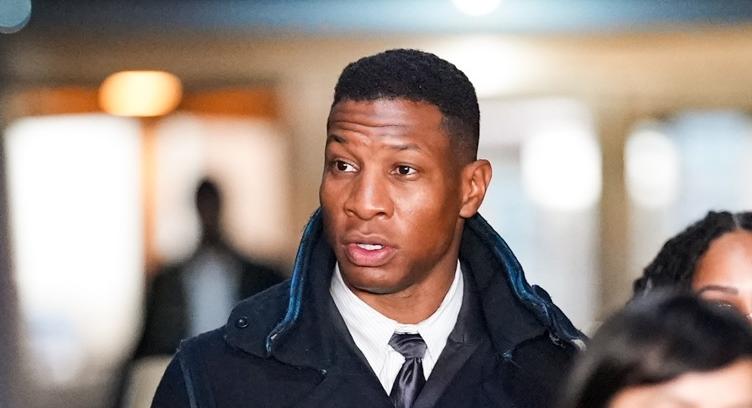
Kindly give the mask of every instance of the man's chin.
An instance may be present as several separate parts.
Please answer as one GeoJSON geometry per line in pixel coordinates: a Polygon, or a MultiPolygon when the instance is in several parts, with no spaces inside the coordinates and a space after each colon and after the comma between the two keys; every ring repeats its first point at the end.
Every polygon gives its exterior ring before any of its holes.
{"type": "Polygon", "coordinates": [[[388,287],[374,286],[369,287],[353,287],[358,291],[374,295],[388,295],[396,293],[400,291],[400,288],[388,287]]]}
{"type": "Polygon", "coordinates": [[[348,287],[355,292],[359,292],[377,295],[386,295],[399,292],[404,289],[404,285],[402,285],[398,282],[393,282],[377,279],[370,279],[364,276],[354,276],[346,272],[342,271],[342,277],[348,287]]]}

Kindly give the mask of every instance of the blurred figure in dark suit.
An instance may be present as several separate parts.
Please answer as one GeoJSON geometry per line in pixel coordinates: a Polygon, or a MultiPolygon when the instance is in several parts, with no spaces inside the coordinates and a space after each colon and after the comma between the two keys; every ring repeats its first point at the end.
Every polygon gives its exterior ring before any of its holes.
{"type": "Polygon", "coordinates": [[[274,269],[250,261],[236,251],[224,238],[220,226],[222,203],[220,190],[215,183],[209,180],[203,180],[196,191],[196,205],[202,229],[201,243],[190,257],[180,263],[166,267],[156,275],[148,290],[144,332],[136,352],[136,357],[162,354],[170,355],[175,352],[181,340],[215,328],[224,324],[235,303],[282,281],[284,277],[274,269]]]}

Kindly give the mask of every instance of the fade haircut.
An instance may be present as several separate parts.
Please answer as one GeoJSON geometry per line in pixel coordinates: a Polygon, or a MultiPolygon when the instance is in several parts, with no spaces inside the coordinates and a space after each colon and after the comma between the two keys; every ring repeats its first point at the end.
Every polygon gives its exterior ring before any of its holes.
{"type": "Polygon", "coordinates": [[[403,99],[415,102],[424,102],[436,106],[442,114],[443,118],[442,122],[457,153],[457,157],[463,162],[476,160],[478,145],[480,116],[477,97],[473,86],[465,74],[453,64],[430,53],[412,49],[394,49],[360,59],[348,65],[342,72],[336,85],[332,107],[342,101],[373,101],[383,99],[403,99]]]}

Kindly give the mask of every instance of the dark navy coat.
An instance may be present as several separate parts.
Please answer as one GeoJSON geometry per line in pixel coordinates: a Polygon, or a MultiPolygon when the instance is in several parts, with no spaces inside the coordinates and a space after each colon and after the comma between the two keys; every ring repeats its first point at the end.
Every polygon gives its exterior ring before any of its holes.
{"type": "MultiPolygon", "coordinates": [[[[224,327],[185,341],[166,371],[153,402],[153,408],[295,407],[390,408],[392,404],[377,378],[349,335],[329,295],[329,286],[335,258],[322,233],[321,216],[318,210],[307,226],[299,249],[291,279],[240,303],[235,309],[224,327]]],[[[479,214],[466,222],[460,252],[462,269],[475,301],[474,307],[463,306],[457,325],[467,325],[466,331],[455,330],[414,407],[551,407],[582,337],[542,289],[528,285],[519,264],[506,244],[479,214]],[[445,360],[445,352],[455,358],[445,360]]]]}
{"type": "MultiPolygon", "coordinates": [[[[187,337],[189,329],[188,300],[184,282],[189,261],[166,267],[156,275],[149,287],[146,305],[144,329],[135,354],[135,358],[153,355],[169,355],[174,354],[183,338],[187,337]]],[[[240,274],[239,285],[235,289],[235,300],[244,299],[283,281],[285,277],[272,267],[249,260],[228,246],[222,253],[238,265],[240,274]]]]}

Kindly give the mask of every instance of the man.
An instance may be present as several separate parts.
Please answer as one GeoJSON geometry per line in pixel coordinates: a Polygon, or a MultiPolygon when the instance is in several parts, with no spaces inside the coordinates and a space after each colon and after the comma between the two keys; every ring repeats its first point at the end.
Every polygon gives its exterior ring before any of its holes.
{"type": "Polygon", "coordinates": [[[148,291],[144,330],[135,354],[136,358],[154,355],[171,355],[175,353],[181,340],[201,333],[221,325],[237,302],[284,280],[283,276],[272,268],[256,262],[252,262],[236,251],[224,237],[220,222],[222,211],[222,195],[216,183],[209,179],[204,179],[199,184],[195,194],[195,202],[202,233],[198,247],[188,259],[176,265],[167,266],[156,275],[148,291]]]}
{"type": "Polygon", "coordinates": [[[324,171],[320,188],[321,209],[314,214],[304,232],[291,280],[243,302],[232,312],[227,326],[183,343],[165,375],[153,403],[157,407],[510,407],[551,407],[556,387],[564,375],[580,334],[542,290],[529,287],[516,260],[504,242],[477,213],[492,177],[489,161],[476,159],[480,115],[475,91],[466,76],[453,65],[431,54],[413,50],[392,50],[351,63],[340,75],[328,121],[324,171]]]}

